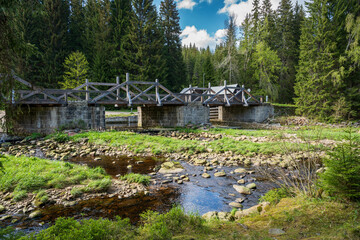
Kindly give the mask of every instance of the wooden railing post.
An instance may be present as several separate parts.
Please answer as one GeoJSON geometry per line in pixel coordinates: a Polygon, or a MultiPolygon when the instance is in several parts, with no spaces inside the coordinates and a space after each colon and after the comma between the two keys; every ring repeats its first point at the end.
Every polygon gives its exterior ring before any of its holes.
{"type": "Polygon", "coordinates": [[[88,101],[89,101],[90,97],[90,95],[88,91],[89,91],[89,81],[87,78],[85,82],[86,84],[86,95],[85,100],[88,101]]]}
{"type": "Polygon", "coordinates": [[[126,73],[126,91],[128,103],[128,106],[132,106],[132,102],[130,93],[129,88],[129,84],[130,78],[129,73],[126,73]]]}
{"type": "MultiPolygon", "coordinates": [[[[117,94],[116,98],[116,101],[119,101],[120,89],[119,87],[116,91],[116,96],[117,94]]],[[[116,77],[116,81],[117,87],[120,83],[119,76],[116,77]]],[[[115,104],[115,107],[118,107],[118,104],[115,104]]]]}
{"type": "Polygon", "coordinates": [[[156,78],[155,83],[156,87],[155,85],[156,97],[156,101],[158,106],[162,106],[161,98],[159,94],[159,80],[157,79],[156,78]]]}

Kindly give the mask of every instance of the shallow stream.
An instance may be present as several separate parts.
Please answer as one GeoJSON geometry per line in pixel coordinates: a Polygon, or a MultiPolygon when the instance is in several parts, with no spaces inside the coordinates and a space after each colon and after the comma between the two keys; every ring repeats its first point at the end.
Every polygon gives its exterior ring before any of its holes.
{"type": "Polygon", "coordinates": [[[211,178],[203,178],[201,175],[204,169],[204,166],[193,166],[183,161],[179,161],[185,170],[178,174],[166,174],[154,173],[160,166],[163,160],[150,157],[144,158],[120,156],[116,157],[100,156],[96,161],[94,157],[77,157],[72,159],[71,162],[81,164],[85,164],[91,167],[102,166],[113,178],[131,172],[135,173],[148,174],[153,173],[148,195],[140,195],[132,198],[120,199],[117,196],[113,197],[105,197],[88,200],[80,201],[74,206],[70,206],[56,205],[46,206],[41,209],[43,217],[32,220],[23,220],[23,216],[19,215],[19,220],[14,223],[8,223],[8,225],[33,231],[45,228],[59,217],[74,217],[75,219],[98,218],[100,217],[113,219],[116,216],[130,218],[131,222],[135,224],[139,221],[141,213],[147,210],[151,210],[161,212],[166,212],[176,204],[182,206],[186,212],[196,212],[201,215],[209,211],[231,211],[230,202],[234,202],[238,198],[244,198],[242,204],[245,209],[257,204],[260,197],[273,187],[269,181],[264,180],[260,181],[261,177],[253,168],[245,168],[249,171],[243,174],[233,173],[234,170],[240,167],[216,167],[211,171],[207,171],[211,176],[211,178]],[[233,186],[240,179],[244,179],[246,184],[253,182],[256,183],[256,189],[249,195],[243,195],[235,191],[233,186]],[[173,181],[173,177],[179,177],[186,174],[191,181],[180,184],[173,181]],[[215,170],[227,172],[225,177],[214,177],[215,170]]]}

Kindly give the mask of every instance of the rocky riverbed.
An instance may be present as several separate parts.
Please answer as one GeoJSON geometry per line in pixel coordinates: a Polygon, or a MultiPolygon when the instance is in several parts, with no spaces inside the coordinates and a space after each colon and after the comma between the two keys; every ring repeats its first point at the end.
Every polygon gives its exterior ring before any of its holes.
{"type": "MultiPolygon", "coordinates": [[[[212,149],[208,148],[206,152],[186,153],[168,153],[155,159],[151,151],[136,155],[125,146],[121,146],[117,148],[91,143],[85,138],[77,142],[71,141],[60,143],[51,139],[22,141],[14,144],[1,144],[0,153],[18,156],[24,155],[63,161],[69,161],[94,167],[101,166],[113,177],[111,188],[107,192],[99,193],[87,193],[78,197],[71,196],[71,190],[74,186],[64,189],[51,189],[45,190],[49,198],[46,203],[36,202],[34,194],[30,194],[28,198],[19,202],[12,201],[9,193],[0,193],[0,203],[3,207],[0,217],[3,223],[7,225],[21,223],[34,219],[30,223],[43,224],[59,216],[76,216],[83,212],[88,213],[87,217],[109,217],[118,215],[135,219],[139,217],[139,212],[147,209],[160,210],[169,209],[174,202],[180,204],[188,211],[197,211],[206,218],[217,217],[223,219],[231,219],[230,211],[234,208],[238,209],[237,217],[256,211],[264,212],[265,206],[257,206],[258,198],[274,186],[255,168],[260,166],[273,167],[277,166],[290,171],[294,169],[297,162],[312,159],[312,161],[319,162],[316,167],[321,168],[319,159],[326,154],[322,152],[310,155],[306,152],[297,152],[290,155],[281,154],[273,155],[254,154],[250,156],[237,155],[232,152],[215,153],[212,149]],[[150,187],[146,187],[140,184],[130,183],[117,179],[118,176],[130,172],[136,172],[144,174],[148,174],[152,177],[150,187]],[[124,215],[123,202],[127,202],[126,211],[135,213],[132,215],[124,215]],[[95,201],[100,203],[95,210],[92,206],[95,201]],[[98,212],[94,216],[89,213],[93,211],[98,212]],[[162,191],[168,193],[158,195],[162,191]],[[116,207],[112,210],[111,203],[116,207]],[[49,214],[55,217],[49,218],[49,214]]],[[[201,133],[197,134],[174,132],[161,132],[160,135],[180,139],[194,139],[204,141],[211,141],[223,138],[222,134],[201,133]]],[[[240,136],[234,138],[238,141],[250,141],[259,142],[275,140],[268,137],[256,137],[240,136]]],[[[293,141],[303,141],[297,138],[293,141]]],[[[331,145],[337,142],[327,142],[331,145]]]]}

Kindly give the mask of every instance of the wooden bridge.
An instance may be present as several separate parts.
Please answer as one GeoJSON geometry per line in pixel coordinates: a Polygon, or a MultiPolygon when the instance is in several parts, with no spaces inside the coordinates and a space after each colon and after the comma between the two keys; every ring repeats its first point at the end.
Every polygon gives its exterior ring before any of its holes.
{"type": "Polygon", "coordinates": [[[206,106],[229,106],[238,105],[245,106],[262,104],[262,98],[258,99],[251,95],[249,91],[243,87],[233,86],[229,86],[225,83],[217,92],[209,84],[208,88],[200,88],[191,86],[181,93],[173,93],[157,81],[153,82],[131,81],[128,74],[126,74],[126,81],[121,83],[118,76],[115,83],[107,83],[89,82],[88,80],[83,84],[73,89],[48,89],[37,87],[15,75],[13,76],[15,80],[27,89],[12,91],[12,95],[11,99],[1,98],[10,104],[24,105],[53,106],[65,106],[70,102],[78,101],[85,102],[89,105],[106,105],[129,106],[140,105],[145,106],[150,105],[154,106],[175,105],[186,105],[190,103],[199,102],[206,106]]]}

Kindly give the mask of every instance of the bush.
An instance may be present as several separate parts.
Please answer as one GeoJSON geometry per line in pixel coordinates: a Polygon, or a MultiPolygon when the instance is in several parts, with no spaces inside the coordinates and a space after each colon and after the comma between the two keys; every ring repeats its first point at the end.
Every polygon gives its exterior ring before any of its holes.
{"type": "Polygon", "coordinates": [[[293,197],[293,195],[290,190],[284,187],[280,187],[282,188],[276,188],[269,191],[263,196],[259,199],[259,202],[270,202],[271,204],[275,204],[279,203],[282,198],[291,197],[293,197]]]}
{"type": "Polygon", "coordinates": [[[116,239],[133,239],[135,233],[132,231],[132,227],[127,219],[122,220],[118,217],[116,221],[112,221],[105,219],[101,219],[95,220],[91,219],[87,220],[82,220],[80,223],[72,218],[58,218],[55,224],[47,229],[42,231],[36,235],[37,234],[32,234],[25,239],[48,240],[74,240],[81,239],[85,240],[89,239],[93,240],[116,239]]]}
{"type": "Polygon", "coordinates": [[[121,180],[125,180],[130,183],[137,183],[145,185],[148,185],[150,182],[150,177],[145,175],[132,173],[130,173],[120,177],[121,180]]]}
{"type": "Polygon", "coordinates": [[[320,184],[326,192],[328,192],[331,196],[335,196],[343,198],[354,201],[360,201],[360,145],[358,139],[355,139],[352,134],[352,129],[348,130],[347,143],[342,144],[336,147],[333,151],[328,153],[330,157],[324,160],[324,163],[326,171],[320,176],[320,184]]]}
{"type": "Polygon", "coordinates": [[[184,233],[188,233],[194,231],[201,232],[206,230],[203,224],[206,221],[196,214],[192,214],[186,215],[181,207],[173,207],[168,213],[162,214],[156,213],[158,212],[148,211],[140,215],[142,220],[143,226],[139,227],[139,232],[142,238],[140,239],[171,239],[173,235],[184,233]]]}

